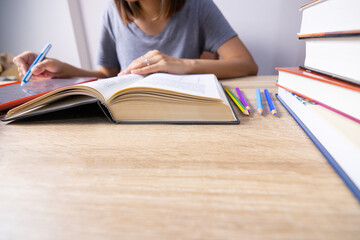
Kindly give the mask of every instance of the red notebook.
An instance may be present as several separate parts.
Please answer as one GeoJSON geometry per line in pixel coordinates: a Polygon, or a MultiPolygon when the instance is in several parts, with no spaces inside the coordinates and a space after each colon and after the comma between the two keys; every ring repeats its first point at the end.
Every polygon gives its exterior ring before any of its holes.
{"type": "Polygon", "coordinates": [[[0,111],[5,111],[9,109],[24,103],[46,93],[50,91],[64,86],[73,85],[77,84],[96,80],[96,78],[86,77],[81,78],[59,78],[40,80],[36,80],[28,82],[25,86],[21,87],[19,82],[12,83],[0,85],[0,111]]]}

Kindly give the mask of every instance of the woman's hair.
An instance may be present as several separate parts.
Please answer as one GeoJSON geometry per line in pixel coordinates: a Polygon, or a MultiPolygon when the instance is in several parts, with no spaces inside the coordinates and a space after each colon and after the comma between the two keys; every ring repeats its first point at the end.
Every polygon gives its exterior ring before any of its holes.
{"type": "MultiPolygon", "coordinates": [[[[126,25],[131,22],[133,22],[135,18],[139,16],[141,11],[141,8],[138,2],[128,2],[124,0],[114,0],[116,6],[121,17],[123,21],[126,25]]],[[[160,9],[158,15],[154,18],[157,19],[161,17],[170,18],[172,15],[181,10],[184,5],[186,1],[187,0],[161,0],[160,9]]]]}

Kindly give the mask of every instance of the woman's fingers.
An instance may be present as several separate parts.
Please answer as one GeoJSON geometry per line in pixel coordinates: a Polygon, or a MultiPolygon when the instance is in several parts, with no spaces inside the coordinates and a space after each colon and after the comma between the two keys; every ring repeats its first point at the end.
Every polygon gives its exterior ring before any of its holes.
{"type": "Polygon", "coordinates": [[[158,63],[151,65],[136,69],[132,70],[131,73],[136,74],[145,75],[158,72],[167,72],[161,67],[163,66],[159,63],[158,63]]]}
{"type": "Polygon", "coordinates": [[[136,59],[123,71],[119,75],[119,76],[132,73],[135,74],[140,74],[144,75],[159,72],[163,72],[179,74],[186,74],[186,71],[184,67],[185,64],[183,59],[181,59],[169,56],[157,50],[152,50],[147,53],[143,56],[136,59]]]}
{"type": "Polygon", "coordinates": [[[166,61],[163,59],[167,56],[164,54],[160,54],[156,55],[152,56],[154,57],[148,58],[149,65],[146,60],[145,62],[144,60],[145,64],[141,64],[141,67],[136,68],[131,70],[131,73],[136,74],[140,74],[144,75],[152,73],[161,72],[167,72],[165,64],[166,61]]]}
{"type": "Polygon", "coordinates": [[[163,53],[157,50],[151,50],[144,55],[132,61],[132,62],[126,69],[119,73],[119,75],[123,75],[132,73],[133,70],[135,70],[143,68],[148,66],[153,65],[157,63],[156,57],[159,56],[163,55],[163,53]]]}
{"type": "Polygon", "coordinates": [[[59,61],[55,59],[53,59],[49,58],[51,59],[46,59],[41,62],[36,64],[31,70],[34,76],[36,76],[36,78],[50,78],[55,77],[60,75],[62,63],[59,61]]]}
{"type": "MultiPolygon", "coordinates": [[[[55,59],[49,59],[47,58],[41,62],[36,64],[31,70],[34,79],[39,79],[50,78],[59,75],[59,73],[61,69],[61,62],[55,59]]],[[[32,52],[25,52],[13,58],[13,62],[17,65],[19,73],[20,78],[23,78],[26,74],[29,68],[37,56],[37,54],[32,52]]]]}
{"type": "Polygon", "coordinates": [[[17,65],[20,77],[23,77],[26,73],[28,70],[28,69],[37,56],[37,54],[32,52],[25,52],[17,56],[13,59],[14,64],[16,64],[17,65]]]}

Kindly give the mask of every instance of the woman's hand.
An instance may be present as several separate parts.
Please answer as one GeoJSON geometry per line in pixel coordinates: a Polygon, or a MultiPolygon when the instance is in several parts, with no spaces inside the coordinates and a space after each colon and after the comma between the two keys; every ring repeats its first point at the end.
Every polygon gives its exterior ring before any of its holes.
{"type": "Polygon", "coordinates": [[[227,78],[231,78],[257,74],[258,70],[257,64],[255,62],[250,53],[240,39],[237,36],[230,39],[224,43],[218,48],[217,53],[220,57],[220,59],[187,59],[171,57],[157,50],[150,51],[143,56],[135,60],[124,70],[118,74],[122,75],[131,73],[136,74],[142,74],[144,75],[158,72],[162,72],[176,74],[207,74],[211,73],[216,75],[220,79],[227,78]]]}
{"type": "MultiPolygon", "coordinates": [[[[55,59],[47,58],[42,61],[43,62],[38,63],[33,67],[31,71],[34,79],[41,79],[57,77],[62,77],[63,73],[62,72],[64,67],[63,65],[65,64],[55,59]]],[[[13,58],[13,62],[17,65],[20,77],[21,78],[23,78],[26,73],[33,62],[36,58],[37,54],[33,52],[25,52],[13,58]]]]}
{"type": "Polygon", "coordinates": [[[134,60],[127,68],[119,73],[119,75],[123,75],[132,73],[133,74],[138,74],[145,75],[158,72],[163,72],[175,74],[188,74],[187,67],[187,60],[183,59],[172,57],[163,53],[158,50],[153,50],[148,52],[143,56],[134,60]]]}

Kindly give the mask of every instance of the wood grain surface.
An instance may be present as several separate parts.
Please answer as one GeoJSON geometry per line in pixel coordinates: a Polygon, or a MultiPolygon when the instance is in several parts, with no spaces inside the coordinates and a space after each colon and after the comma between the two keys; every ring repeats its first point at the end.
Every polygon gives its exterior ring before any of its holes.
{"type": "Polygon", "coordinates": [[[252,108],[256,109],[255,88],[268,88],[280,117],[272,117],[263,95],[264,116],[260,116],[253,110],[248,118],[236,110],[241,121],[241,125],[118,125],[110,123],[98,109],[82,109],[14,123],[0,123],[0,239],[180,239],[360,239],[360,205],[326,160],[274,96],[277,91],[275,84],[276,76],[262,76],[225,80],[221,83],[232,90],[239,86],[252,108]]]}

